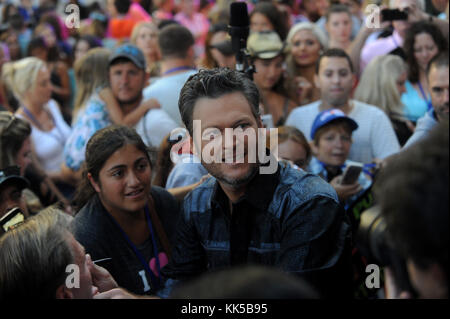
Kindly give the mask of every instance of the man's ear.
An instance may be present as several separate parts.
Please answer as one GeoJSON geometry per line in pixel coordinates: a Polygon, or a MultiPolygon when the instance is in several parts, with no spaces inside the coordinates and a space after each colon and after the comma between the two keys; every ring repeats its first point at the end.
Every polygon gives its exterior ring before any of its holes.
{"type": "Polygon", "coordinates": [[[90,183],[94,189],[97,193],[100,193],[100,189],[101,190],[99,185],[94,179],[91,174],[92,173],[87,173],[87,178],[89,179],[90,183]]]}
{"type": "Polygon", "coordinates": [[[60,285],[57,289],[55,295],[56,299],[74,299],[74,295],[73,292],[64,285],[60,285]]]}
{"type": "Polygon", "coordinates": [[[193,66],[195,63],[195,53],[194,46],[192,46],[188,49],[187,54],[188,56],[192,62],[193,66]]]}

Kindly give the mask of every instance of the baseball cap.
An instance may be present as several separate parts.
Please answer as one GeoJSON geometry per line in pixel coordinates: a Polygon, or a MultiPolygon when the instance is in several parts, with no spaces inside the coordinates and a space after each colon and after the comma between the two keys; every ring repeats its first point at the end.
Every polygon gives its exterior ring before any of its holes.
{"type": "Polygon", "coordinates": [[[29,187],[29,182],[24,177],[20,176],[20,168],[17,166],[10,166],[3,169],[0,169],[0,186],[2,186],[8,182],[13,183],[17,185],[22,189],[29,187]]]}
{"type": "Polygon", "coordinates": [[[283,53],[286,44],[282,42],[279,36],[276,32],[272,31],[263,31],[261,32],[252,32],[247,40],[247,49],[250,55],[254,58],[267,59],[271,59],[283,53]]]}
{"type": "Polygon", "coordinates": [[[325,125],[337,120],[346,121],[350,124],[352,131],[356,130],[358,127],[358,125],[354,120],[349,117],[342,111],[338,109],[330,109],[323,111],[318,114],[313,123],[311,131],[311,139],[314,139],[315,134],[319,128],[323,127],[325,125]]]}
{"type": "Polygon", "coordinates": [[[145,58],[141,50],[137,47],[133,45],[129,44],[124,44],[114,49],[109,59],[109,66],[115,60],[119,58],[126,58],[130,60],[139,68],[145,70],[146,68],[146,63],[145,58]]]}

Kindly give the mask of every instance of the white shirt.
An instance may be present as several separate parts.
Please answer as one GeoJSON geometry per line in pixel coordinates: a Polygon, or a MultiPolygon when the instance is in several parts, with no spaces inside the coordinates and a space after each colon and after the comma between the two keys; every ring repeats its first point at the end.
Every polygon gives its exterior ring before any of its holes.
{"type": "MultiPolygon", "coordinates": [[[[370,163],[375,158],[383,159],[399,151],[400,146],[394,130],[390,121],[386,114],[380,109],[374,106],[356,100],[352,100],[354,107],[348,116],[357,122],[359,128],[354,131],[352,136],[353,142],[349,156],[350,160],[363,163],[370,163]]],[[[298,107],[293,110],[288,117],[285,125],[289,126],[293,126],[302,131],[309,142],[311,139],[311,131],[312,125],[316,117],[320,112],[319,107],[322,101],[317,101],[307,105],[298,107]]]]}
{"type": "Polygon", "coordinates": [[[52,116],[54,120],[54,127],[49,131],[42,131],[31,121],[27,118],[22,116],[22,118],[28,121],[32,127],[31,137],[35,152],[40,163],[46,172],[56,172],[60,171],[61,164],[63,163],[63,152],[65,144],[71,132],[71,128],[64,120],[58,105],[56,101],[50,100],[45,106],[52,116]]]}
{"type": "Polygon", "coordinates": [[[145,101],[151,98],[155,98],[160,104],[162,109],[176,122],[179,127],[183,127],[184,125],[182,121],[178,106],[179,95],[182,88],[189,77],[197,72],[196,70],[189,70],[189,71],[178,73],[177,74],[164,76],[160,78],[155,82],[149,86],[145,88],[143,92],[144,100],[145,101]]]}
{"type": "Polygon", "coordinates": [[[162,109],[152,109],[143,116],[135,126],[136,132],[140,135],[144,142],[148,146],[152,146],[158,148],[163,140],[165,136],[171,133],[171,131],[178,127],[177,123],[162,109]]]}

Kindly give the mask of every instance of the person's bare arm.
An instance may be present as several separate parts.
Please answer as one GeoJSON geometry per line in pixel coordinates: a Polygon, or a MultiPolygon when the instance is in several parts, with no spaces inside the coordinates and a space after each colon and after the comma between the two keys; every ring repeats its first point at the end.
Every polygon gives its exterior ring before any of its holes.
{"type": "Polygon", "coordinates": [[[354,66],[355,74],[359,74],[360,72],[360,58],[362,49],[367,39],[372,33],[375,30],[371,28],[368,28],[363,24],[355,39],[352,42],[350,46],[347,50],[347,54],[349,55],[353,65],[354,66]]]}
{"type": "Polygon", "coordinates": [[[408,21],[412,23],[414,23],[420,21],[428,21],[434,24],[440,29],[442,33],[445,37],[448,42],[449,40],[449,22],[445,20],[444,20],[434,17],[423,11],[414,4],[412,4],[412,5],[408,7],[408,21]]]}
{"type": "MultiPolygon", "coordinates": [[[[387,28],[391,23],[390,21],[382,22],[381,23],[378,28],[374,27],[375,23],[376,16],[374,16],[369,28],[365,20],[362,24],[360,30],[355,38],[349,47],[346,51],[350,57],[355,70],[355,74],[360,74],[360,60],[361,52],[363,48],[368,37],[374,32],[380,31],[387,28]]],[[[387,8],[385,5],[380,6],[380,11],[387,8]]]]}
{"type": "Polygon", "coordinates": [[[104,87],[99,93],[100,98],[106,103],[109,114],[112,120],[115,124],[119,124],[131,126],[135,125],[149,110],[155,108],[159,108],[160,106],[159,102],[155,99],[150,99],[143,102],[133,111],[126,115],[122,111],[118,102],[114,96],[112,90],[108,87],[104,87]]]}
{"type": "Polygon", "coordinates": [[[206,174],[196,183],[187,186],[172,188],[166,190],[173,195],[178,201],[183,201],[185,196],[191,191],[195,188],[201,184],[208,178],[212,175],[206,174]]]}

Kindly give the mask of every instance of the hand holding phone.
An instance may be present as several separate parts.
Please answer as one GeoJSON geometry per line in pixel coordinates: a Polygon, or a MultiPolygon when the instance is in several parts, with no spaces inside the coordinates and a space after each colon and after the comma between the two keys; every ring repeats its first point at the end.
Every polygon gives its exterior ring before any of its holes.
{"type": "Polygon", "coordinates": [[[407,10],[391,9],[382,9],[381,12],[382,21],[387,21],[404,20],[408,20],[408,14],[407,10]]]}
{"type": "Polygon", "coordinates": [[[0,218],[0,233],[2,232],[6,232],[9,230],[13,229],[24,222],[25,218],[25,217],[20,208],[19,207],[15,207],[11,209],[5,214],[5,215],[0,218]]]}
{"type": "Polygon", "coordinates": [[[344,185],[348,185],[353,184],[357,181],[360,174],[362,170],[362,165],[350,165],[345,168],[340,184],[344,185]]]}

